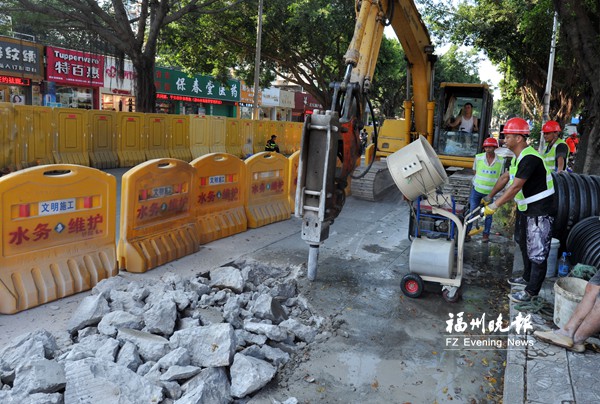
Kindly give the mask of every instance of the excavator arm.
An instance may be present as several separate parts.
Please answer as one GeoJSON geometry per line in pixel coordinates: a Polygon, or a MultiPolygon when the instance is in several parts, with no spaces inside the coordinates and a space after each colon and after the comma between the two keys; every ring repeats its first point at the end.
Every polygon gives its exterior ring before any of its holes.
{"type": "Polygon", "coordinates": [[[417,133],[425,135],[431,143],[433,135],[433,66],[435,58],[428,32],[412,0],[356,0],[356,20],[354,34],[345,56],[346,68],[342,82],[330,83],[333,90],[332,105],[326,111],[316,111],[305,120],[302,135],[295,212],[296,216],[302,218],[302,237],[309,245],[308,278],[314,280],[316,276],[319,246],[328,238],[330,226],[343,208],[349,178],[360,160],[360,130],[364,127],[363,118],[369,102],[369,95],[385,26],[391,24],[404,49],[409,65],[409,79],[412,83],[412,96],[410,90],[404,105],[408,134],[413,123],[417,133]]]}

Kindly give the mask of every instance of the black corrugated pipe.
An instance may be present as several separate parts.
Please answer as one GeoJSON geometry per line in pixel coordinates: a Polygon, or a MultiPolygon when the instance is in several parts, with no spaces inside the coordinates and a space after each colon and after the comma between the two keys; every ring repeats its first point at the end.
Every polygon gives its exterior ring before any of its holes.
{"type": "Polygon", "coordinates": [[[569,233],[566,243],[566,248],[571,254],[570,262],[589,265],[600,268],[600,216],[592,216],[582,220],[575,224],[569,233]]]}
{"type": "Polygon", "coordinates": [[[591,216],[600,216],[600,176],[584,175],[572,173],[552,173],[556,191],[555,195],[556,209],[557,214],[553,226],[553,233],[554,237],[560,240],[563,245],[566,238],[572,228],[581,221],[591,216]]]}

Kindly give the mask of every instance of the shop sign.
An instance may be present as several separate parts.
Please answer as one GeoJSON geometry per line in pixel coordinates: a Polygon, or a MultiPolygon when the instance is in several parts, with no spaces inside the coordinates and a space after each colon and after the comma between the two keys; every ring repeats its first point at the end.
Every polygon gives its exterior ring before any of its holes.
{"type": "MultiPolygon", "coordinates": [[[[240,102],[250,104],[249,106],[253,106],[254,100],[254,87],[246,85],[245,81],[241,81],[240,84],[241,85],[240,102]]],[[[258,104],[261,105],[262,101],[262,91],[259,87],[258,98],[258,104]]]]}
{"type": "Polygon", "coordinates": [[[270,107],[274,107],[279,106],[280,89],[276,88],[269,88],[263,90],[263,95],[262,99],[261,106],[270,107]]]}
{"type": "Polygon", "coordinates": [[[109,56],[105,56],[104,79],[104,87],[110,89],[110,92],[114,94],[127,95],[135,93],[135,81],[137,76],[132,63],[130,60],[124,60],[124,64],[122,73],[122,77],[119,77],[117,70],[117,65],[116,58],[109,56]]]}
{"type": "Polygon", "coordinates": [[[200,76],[202,75],[189,76],[185,73],[181,71],[159,67],[155,67],[155,85],[157,93],[169,94],[186,97],[213,99],[236,102],[240,101],[240,82],[237,80],[228,80],[226,84],[220,82],[212,76],[200,76]]]}
{"type": "Polygon", "coordinates": [[[96,87],[100,87],[104,85],[105,56],[101,55],[78,51],[52,47],[46,47],[47,67],[47,80],[62,84],[81,85],[96,87]]]}
{"type": "Polygon", "coordinates": [[[15,77],[0,75],[0,85],[10,85],[29,86],[31,82],[31,80],[30,79],[18,77],[15,77]]]}
{"type": "Polygon", "coordinates": [[[0,73],[12,76],[26,77],[31,79],[38,80],[42,80],[43,65],[43,46],[32,42],[6,37],[0,37],[0,73]]]}
{"type": "Polygon", "coordinates": [[[303,93],[299,92],[295,94],[295,101],[296,105],[295,109],[304,111],[308,113],[315,109],[323,110],[324,108],[317,100],[315,97],[308,93],[303,93]]]}
{"type": "Polygon", "coordinates": [[[284,90],[280,90],[279,99],[279,106],[283,108],[294,108],[295,104],[294,95],[294,93],[289,91],[284,90]]]}
{"type": "Polygon", "coordinates": [[[177,95],[169,94],[156,94],[156,98],[160,100],[168,100],[188,102],[192,102],[208,104],[223,104],[223,101],[214,99],[195,97],[177,95]]]}

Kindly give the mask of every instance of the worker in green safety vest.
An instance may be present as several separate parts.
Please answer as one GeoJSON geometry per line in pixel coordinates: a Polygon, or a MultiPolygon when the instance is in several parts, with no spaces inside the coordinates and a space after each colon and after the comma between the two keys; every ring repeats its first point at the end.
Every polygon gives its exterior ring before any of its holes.
{"type": "MultiPolygon", "coordinates": [[[[504,158],[496,155],[495,151],[498,147],[498,141],[494,138],[485,138],[483,145],[484,152],[476,155],[473,167],[475,171],[475,175],[473,179],[473,186],[469,200],[470,210],[478,209],[483,198],[487,196],[493,188],[502,173],[502,169],[504,165],[504,158]]],[[[482,242],[488,243],[492,224],[492,215],[485,218],[482,242]]],[[[465,239],[466,242],[470,241],[471,237],[469,233],[472,227],[472,222],[466,228],[467,235],[465,239]]]]}
{"type": "Polygon", "coordinates": [[[526,143],[530,132],[528,123],[523,118],[511,118],[507,122],[503,130],[507,147],[515,154],[508,173],[502,175],[488,196],[492,198],[509,183],[509,186],[502,195],[482,209],[482,213],[486,216],[492,215],[497,208],[513,199],[517,202],[518,213],[515,228],[515,238],[519,245],[523,257],[524,269],[523,275],[509,279],[509,283],[516,287],[524,287],[524,289],[509,295],[510,300],[517,302],[526,302],[539,294],[546,274],[548,256],[550,251],[555,210],[554,201],[554,186],[551,173],[546,167],[543,157],[532,147],[526,143]]]}
{"type": "Polygon", "coordinates": [[[547,121],[542,128],[544,139],[547,144],[546,150],[544,151],[543,156],[546,165],[550,171],[561,172],[566,170],[569,153],[569,148],[565,141],[560,138],[561,128],[557,121],[547,121]]]}
{"type": "Polygon", "coordinates": [[[265,146],[265,151],[271,152],[275,152],[279,153],[280,152],[279,147],[276,142],[277,135],[272,135],[270,139],[271,140],[268,140],[265,146]]]}

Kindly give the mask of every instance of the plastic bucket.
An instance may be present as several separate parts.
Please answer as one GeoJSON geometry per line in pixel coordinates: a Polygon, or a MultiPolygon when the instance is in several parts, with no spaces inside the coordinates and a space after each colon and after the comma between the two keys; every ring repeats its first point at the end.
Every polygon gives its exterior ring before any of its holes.
{"type": "Polygon", "coordinates": [[[547,262],[547,267],[546,278],[555,277],[557,276],[558,260],[558,252],[560,245],[560,240],[552,238],[550,251],[547,262]]]}
{"type": "Polygon", "coordinates": [[[554,285],[555,299],[553,321],[557,326],[562,328],[569,320],[576,307],[581,301],[584,294],[587,282],[579,278],[566,277],[564,278],[559,278],[554,285]]]}

